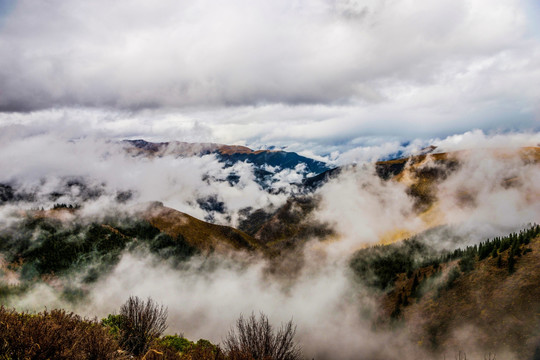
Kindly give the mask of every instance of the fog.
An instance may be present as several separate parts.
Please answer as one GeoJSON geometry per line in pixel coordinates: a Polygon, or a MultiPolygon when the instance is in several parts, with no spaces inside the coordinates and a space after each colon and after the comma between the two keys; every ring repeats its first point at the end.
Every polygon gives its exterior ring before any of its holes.
{"type": "MultiPolygon", "coordinates": [[[[411,236],[438,225],[452,225],[471,244],[492,236],[506,234],[540,218],[540,170],[537,163],[524,162],[518,154],[518,147],[537,145],[539,135],[524,133],[490,136],[480,132],[470,132],[439,140],[437,151],[466,150],[457,153],[461,166],[453,171],[443,168],[446,178],[435,185],[437,200],[429,211],[420,214],[414,207],[415,201],[407,192],[407,177],[399,181],[384,181],[376,175],[374,165],[358,159],[357,164],[344,167],[339,176],[330,180],[315,192],[321,203],[312,216],[319,221],[329,223],[336,233],[329,239],[308,241],[297,256],[303,264],[299,273],[271,274],[273,263],[258,254],[237,253],[196,256],[179,267],[152,255],[143,248],[125,252],[117,265],[94,284],[81,284],[81,274],[72,274],[56,281],[40,282],[22,296],[9,302],[21,310],[61,306],[89,316],[103,317],[116,311],[130,295],[149,297],[169,307],[169,333],[182,333],[190,339],[206,338],[219,343],[240,314],[263,311],[275,325],[292,319],[298,327],[297,338],[307,357],[318,359],[415,359],[428,357],[411,335],[409,328],[373,325],[379,313],[377,303],[379,294],[355,280],[348,265],[351,255],[357,250],[367,246],[411,236]],[[88,294],[83,303],[70,303],[60,296],[61,288],[67,284],[82,286],[88,294]]],[[[126,214],[151,201],[161,201],[166,205],[202,219],[208,214],[197,205],[197,198],[215,196],[226,205],[224,214],[215,213],[214,222],[235,226],[238,222],[240,210],[248,207],[268,209],[282,205],[296,190],[291,184],[306,176],[301,166],[294,170],[274,169],[275,186],[281,188],[281,192],[266,191],[256,182],[251,164],[241,162],[227,168],[212,155],[189,157],[134,157],[127,154],[122,143],[88,137],[66,141],[55,134],[41,133],[3,139],[0,161],[0,183],[12,183],[19,193],[33,193],[34,197],[0,206],[0,219],[4,228],[17,219],[18,211],[38,207],[50,208],[55,202],[80,203],[79,217],[94,219],[105,214],[126,214]],[[80,179],[68,192],[54,200],[49,193],[65,189],[66,179],[80,179]],[[241,178],[237,184],[231,184],[225,178],[233,172],[241,178]],[[128,191],[134,195],[122,202],[118,202],[118,193],[128,191]],[[97,189],[94,195],[88,196],[88,188],[97,189]]],[[[391,145],[373,149],[356,149],[357,154],[369,154],[369,160],[383,158],[396,151],[396,146],[391,145]]],[[[435,247],[450,248],[457,245],[435,235],[430,240],[435,247]]],[[[418,168],[441,166],[429,157],[418,168]]],[[[455,338],[462,338],[470,329],[456,329],[455,338]]],[[[409,152],[419,151],[418,142],[413,141],[409,152]]],[[[475,349],[474,338],[469,337],[468,349],[475,349]]]]}
{"type": "Polygon", "coordinates": [[[265,191],[255,180],[252,164],[239,162],[227,167],[213,155],[186,157],[167,156],[154,158],[129,156],[124,144],[92,138],[65,141],[62,137],[48,133],[5,141],[2,146],[0,183],[13,184],[19,194],[33,194],[25,206],[50,208],[55,203],[75,204],[85,202],[82,211],[85,215],[98,214],[104,209],[113,207],[128,208],[135,204],[156,201],[202,219],[207,215],[198,204],[196,200],[214,197],[226,204],[226,214],[213,214],[217,222],[236,224],[239,210],[250,207],[254,209],[281,205],[294,189],[290,180],[298,181],[306,175],[304,169],[275,169],[269,185],[274,192],[265,191]],[[238,182],[233,186],[226,180],[231,173],[238,177],[238,182]],[[126,200],[124,204],[118,204],[119,193],[125,193],[126,200]],[[63,195],[51,198],[50,193],[57,193],[63,195]]]}

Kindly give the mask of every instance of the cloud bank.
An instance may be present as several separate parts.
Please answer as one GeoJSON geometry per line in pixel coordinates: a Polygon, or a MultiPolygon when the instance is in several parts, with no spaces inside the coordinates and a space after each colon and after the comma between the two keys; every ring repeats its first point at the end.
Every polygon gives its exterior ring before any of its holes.
{"type": "Polygon", "coordinates": [[[540,92],[536,85],[540,79],[540,36],[537,27],[538,7],[521,0],[425,1],[379,1],[359,0],[275,1],[271,2],[235,0],[224,4],[207,1],[193,3],[166,1],[151,5],[141,1],[92,2],[56,0],[38,4],[24,0],[3,8],[0,30],[0,122],[5,124],[33,117],[50,119],[64,116],[67,123],[94,126],[115,133],[161,137],[174,135],[178,140],[192,137],[227,143],[307,147],[318,155],[366,144],[377,137],[400,142],[417,138],[444,137],[476,128],[486,131],[538,130],[540,92]],[[19,114],[30,110],[39,111],[28,115],[19,114]]]}

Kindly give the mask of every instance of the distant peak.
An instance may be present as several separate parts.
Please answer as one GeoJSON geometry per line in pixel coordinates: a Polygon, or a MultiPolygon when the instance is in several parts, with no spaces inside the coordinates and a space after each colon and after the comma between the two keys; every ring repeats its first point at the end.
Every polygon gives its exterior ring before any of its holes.
{"type": "Polygon", "coordinates": [[[419,151],[418,155],[424,155],[432,153],[437,149],[437,146],[433,145],[429,145],[429,146],[423,148],[419,151]]]}

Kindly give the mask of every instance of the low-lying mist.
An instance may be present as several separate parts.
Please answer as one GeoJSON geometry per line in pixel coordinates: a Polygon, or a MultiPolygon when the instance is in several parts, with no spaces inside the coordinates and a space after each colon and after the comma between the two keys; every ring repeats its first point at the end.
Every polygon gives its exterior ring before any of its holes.
{"type": "MultiPolygon", "coordinates": [[[[519,154],[519,146],[536,146],[539,135],[520,134],[489,136],[476,133],[440,140],[441,149],[470,149],[456,155],[460,167],[449,169],[429,157],[417,166],[417,171],[395,180],[384,180],[377,176],[374,164],[360,162],[353,166],[346,166],[340,174],[309,195],[318,197],[321,201],[312,218],[330,225],[336,233],[324,240],[314,239],[295,249],[294,256],[302,265],[299,271],[288,273],[286,265],[273,272],[277,260],[255,253],[242,252],[199,254],[178,265],[149,252],[143,247],[124,251],[117,263],[94,283],[82,283],[81,273],[73,272],[58,282],[51,280],[37,282],[20,296],[10,298],[9,304],[21,309],[39,310],[44,307],[64,307],[85,315],[103,317],[117,310],[130,295],[149,297],[169,307],[169,333],[179,332],[191,339],[206,338],[219,344],[240,314],[264,312],[275,325],[293,319],[297,327],[297,338],[307,359],[416,359],[434,356],[410,335],[414,324],[398,325],[377,321],[381,314],[378,302],[382,293],[365,285],[352,274],[349,263],[354,252],[366,246],[399,240],[440,225],[449,225],[463,242],[458,244],[435,232],[428,240],[436,249],[450,249],[471,244],[521,228],[526,224],[540,221],[540,168],[536,162],[519,154]],[[435,196],[422,212],[418,210],[418,199],[409,191],[417,175],[424,169],[437,168],[444,174],[425,186],[435,196]],[[85,291],[84,298],[72,303],[61,296],[61,287],[70,283],[85,291]],[[502,146],[511,144],[514,149],[497,152],[487,148],[496,143],[502,146]],[[471,139],[475,136],[482,138],[479,149],[471,149],[471,139]]],[[[211,212],[213,222],[237,227],[243,209],[276,209],[297,193],[297,188],[290,180],[297,182],[305,176],[300,170],[277,170],[273,176],[278,191],[264,190],[255,178],[253,165],[246,163],[225,166],[213,155],[194,157],[131,157],[119,143],[86,138],[66,141],[47,133],[12,139],[1,144],[0,183],[11,185],[20,199],[0,205],[0,223],[5,230],[16,223],[25,209],[51,208],[55,203],[76,204],[82,206],[76,212],[77,221],[95,221],[106,216],[125,216],[135,212],[141,204],[157,201],[203,220],[210,214],[199,205],[197,199],[212,197],[223,203],[223,212],[211,212]],[[227,178],[233,172],[239,180],[232,184],[227,178]]],[[[464,345],[471,351],[477,351],[473,328],[455,329],[454,336],[469,339],[464,345]]],[[[451,356],[460,349],[444,349],[451,356]]],[[[505,359],[513,358],[510,348],[507,353],[505,359]]],[[[76,218],[61,219],[67,224],[76,218]]],[[[381,152],[376,158],[381,158],[389,154],[381,152]]]]}
{"type": "Polygon", "coordinates": [[[9,140],[2,147],[0,183],[9,185],[15,189],[15,198],[19,199],[23,208],[51,208],[55,203],[84,204],[82,211],[85,215],[101,214],[103,209],[118,208],[129,211],[133,205],[153,201],[160,201],[166,205],[202,219],[209,216],[217,223],[237,225],[239,211],[246,208],[258,208],[281,205],[294,190],[288,179],[301,180],[305,174],[300,166],[297,173],[294,169],[276,169],[269,180],[269,191],[262,189],[255,177],[253,164],[238,162],[230,166],[222,163],[213,155],[179,157],[172,155],[160,157],[131,156],[127,152],[123,143],[94,139],[79,139],[67,141],[51,134],[41,134],[35,136],[9,140]],[[219,211],[205,210],[197,200],[209,198],[224,204],[219,211]]]}

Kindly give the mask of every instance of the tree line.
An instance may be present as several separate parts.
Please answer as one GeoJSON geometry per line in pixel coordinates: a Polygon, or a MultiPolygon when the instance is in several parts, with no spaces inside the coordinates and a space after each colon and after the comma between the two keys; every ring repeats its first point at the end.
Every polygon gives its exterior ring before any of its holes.
{"type": "Polygon", "coordinates": [[[350,262],[350,266],[357,278],[364,283],[382,290],[392,288],[399,274],[405,273],[408,278],[412,277],[418,269],[430,267],[437,269],[443,264],[458,260],[459,270],[463,272],[472,271],[475,263],[490,256],[497,259],[497,263],[499,267],[507,266],[509,273],[513,273],[515,269],[516,258],[533,250],[526,247],[530,241],[540,235],[540,225],[532,224],[520,231],[512,233],[506,236],[492,238],[478,244],[456,249],[452,251],[436,251],[429,243],[429,238],[422,240],[418,236],[388,245],[379,245],[360,250],[354,254],[350,262]],[[503,261],[501,254],[509,249],[507,261],[503,261]]]}

